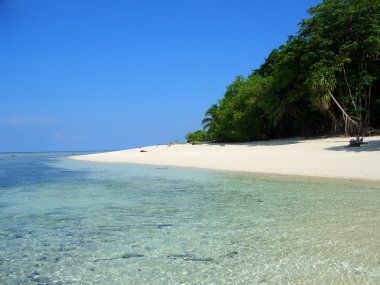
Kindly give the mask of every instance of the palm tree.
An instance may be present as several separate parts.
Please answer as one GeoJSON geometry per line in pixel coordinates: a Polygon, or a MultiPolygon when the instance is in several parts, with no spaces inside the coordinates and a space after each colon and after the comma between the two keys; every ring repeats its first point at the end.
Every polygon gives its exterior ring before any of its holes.
{"type": "Polygon", "coordinates": [[[217,114],[218,108],[219,108],[217,104],[213,104],[206,112],[205,114],[205,118],[202,120],[203,130],[208,134],[206,135],[212,140],[213,133],[215,125],[215,121],[217,114]]]}

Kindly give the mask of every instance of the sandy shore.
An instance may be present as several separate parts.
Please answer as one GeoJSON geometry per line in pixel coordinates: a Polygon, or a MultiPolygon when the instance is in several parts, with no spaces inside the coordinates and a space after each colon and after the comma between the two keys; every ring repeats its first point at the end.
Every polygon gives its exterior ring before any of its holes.
{"type": "Polygon", "coordinates": [[[190,167],[229,171],[299,175],[326,177],[374,180],[380,181],[380,136],[364,138],[369,143],[360,147],[346,147],[349,139],[345,137],[307,140],[300,139],[276,140],[236,144],[204,144],[192,145],[188,144],[162,145],[118,151],[87,155],[73,156],[72,159],[108,163],[131,163],[170,166],[190,167]],[[147,152],[140,152],[142,150],[147,152]]]}

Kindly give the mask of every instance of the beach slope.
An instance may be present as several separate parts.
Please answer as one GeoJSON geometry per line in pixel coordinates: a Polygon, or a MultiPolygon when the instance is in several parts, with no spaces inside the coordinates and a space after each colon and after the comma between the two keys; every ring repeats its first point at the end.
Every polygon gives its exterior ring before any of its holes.
{"type": "Polygon", "coordinates": [[[228,171],[298,175],[325,177],[359,179],[380,181],[380,136],[364,138],[369,143],[360,147],[347,147],[349,138],[339,137],[307,140],[301,139],[294,139],[263,141],[237,144],[219,144],[215,143],[194,145],[188,144],[160,145],[133,149],[69,157],[76,160],[110,163],[131,163],[170,166],[189,167],[228,171]]]}

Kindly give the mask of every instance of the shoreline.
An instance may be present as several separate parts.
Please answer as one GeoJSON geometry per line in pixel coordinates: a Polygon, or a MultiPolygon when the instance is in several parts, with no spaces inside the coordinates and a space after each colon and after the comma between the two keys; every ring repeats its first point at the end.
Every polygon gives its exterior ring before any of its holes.
{"type": "Polygon", "coordinates": [[[380,181],[380,136],[366,137],[368,144],[360,147],[346,147],[350,138],[344,137],[336,137],[313,139],[286,139],[240,143],[223,144],[213,143],[192,145],[188,144],[160,145],[94,154],[73,156],[69,159],[106,163],[129,163],[162,166],[181,167],[233,172],[264,174],[272,174],[333,178],[373,181],[380,181]]]}

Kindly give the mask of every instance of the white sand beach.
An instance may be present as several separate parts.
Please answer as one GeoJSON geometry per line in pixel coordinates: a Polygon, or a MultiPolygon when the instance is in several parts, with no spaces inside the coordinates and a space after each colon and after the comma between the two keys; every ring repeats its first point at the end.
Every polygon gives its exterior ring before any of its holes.
{"type": "Polygon", "coordinates": [[[380,136],[364,138],[369,143],[360,147],[346,147],[350,138],[344,137],[339,137],[307,140],[303,139],[289,139],[264,141],[236,144],[219,144],[215,143],[194,145],[188,144],[160,145],[119,151],[108,152],[88,155],[73,156],[72,159],[108,163],[131,163],[170,166],[189,167],[228,171],[263,173],[325,177],[359,179],[380,181],[380,136]]]}

